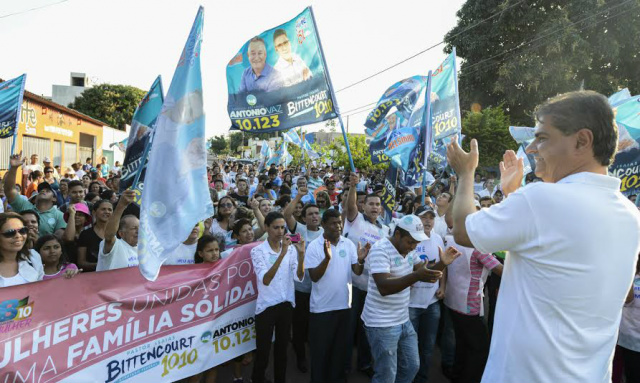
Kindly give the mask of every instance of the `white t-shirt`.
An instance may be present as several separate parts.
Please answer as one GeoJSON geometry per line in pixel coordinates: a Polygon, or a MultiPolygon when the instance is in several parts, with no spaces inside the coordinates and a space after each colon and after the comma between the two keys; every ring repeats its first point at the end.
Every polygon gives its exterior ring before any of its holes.
{"type": "Polygon", "coordinates": [[[197,246],[197,243],[189,245],[182,243],[171,254],[164,263],[164,265],[176,265],[195,264],[195,254],[197,246]]]}
{"type": "Polygon", "coordinates": [[[116,238],[116,239],[111,252],[104,254],[104,246],[105,242],[104,240],[100,242],[98,260],[96,268],[96,271],[104,271],[122,268],[138,266],[138,258],[137,247],[132,247],[122,239],[116,238]]]}
{"type": "MultiPolygon", "coordinates": [[[[440,261],[439,252],[439,247],[444,250],[444,244],[442,238],[437,234],[432,231],[430,235],[430,239],[422,242],[418,244],[414,252],[411,253],[407,256],[412,260],[414,265],[424,261],[428,263],[436,263],[440,261]]],[[[420,308],[426,308],[439,300],[434,296],[439,287],[439,281],[432,283],[417,281],[410,289],[410,300],[409,307],[420,308]]]]}
{"type": "Polygon", "coordinates": [[[400,254],[387,238],[383,238],[374,244],[370,250],[367,259],[370,269],[370,273],[368,287],[368,292],[361,318],[366,326],[371,327],[388,327],[400,325],[409,321],[409,314],[408,310],[410,297],[410,289],[407,288],[397,293],[385,296],[381,295],[373,278],[373,274],[382,273],[390,273],[392,278],[400,278],[413,272],[413,261],[410,262],[408,255],[405,257],[400,254]]]}
{"type": "Polygon", "coordinates": [[[624,305],[619,331],[619,335],[617,344],[625,348],[636,352],[640,352],[640,274],[636,274],[633,284],[633,300],[629,303],[624,305]]]}
{"type": "Polygon", "coordinates": [[[448,227],[445,220],[445,215],[440,216],[436,211],[432,233],[438,234],[441,238],[444,238],[447,234],[448,227]]]}
{"type": "Polygon", "coordinates": [[[634,204],[620,193],[620,179],[608,176],[584,172],[568,176],[556,183],[534,183],[521,188],[499,204],[470,215],[466,218],[466,230],[475,248],[484,254],[508,250],[496,310],[491,347],[482,382],[526,383],[570,382],[607,383],[611,381],[610,365],[616,341],[623,303],[633,278],[637,256],[640,251],[640,214],[634,204]]]}
{"type": "Polygon", "coordinates": [[[295,53],[291,53],[292,60],[291,64],[287,61],[280,57],[274,66],[274,67],[280,74],[283,81],[285,87],[297,84],[304,81],[303,73],[305,70],[309,71],[309,76],[311,76],[311,73],[305,62],[295,53]]]}
{"type": "MultiPolygon", "coordinates": [[[[309,247],[310,243],[323,234],[324,230],[321,226],[315,231],[309,231],[306,225],[297,222],[294,232],[301,235],[305,240],[305,250],[309,247]]],[[[306,293],[311,293],[312,287],[312,283],[307,270],[305,268],[305,276],[302,282],[294,281],[295,290],[306,293]]]]}
{"type": "MultiPolygon", "coordinates": [[[[337,246],[331,245],[331,252],[332,256],[324,274],[318,282],[313,282],[313,289],[311,290],[310,307],[310,312],[315,313],[320,313],[330,311],[341,310],[350,308],[351,296],[351,278],[352,272],[351,265],[357,263],[357,249],[352,242],[341,236],[337,246]]],[[[325,259],[324,250],[324,244],[325,238],[322,236],[312,241],[308,247],[305,254],[305,270],[316,268],[325,259]]]]}
{"type": "MultiPolygon", "coordinates": [[[[385,225],[376,225],[365,219],[363,213],[359,213],[353,222],[345,221],[343,232],[343,236],[351,240],[357,249],[358,243],[364,246],[367,243],[375,244],[377,242],[381,239],[389,236],[389,228],[385,225]]],[[[369,262],[367,257],[363,273],[359,276],[354,274],[352,276],[352,282],[354,286],[363,291],[367,291],[367,288],[369,276],[368,266],[369,262]]]]}

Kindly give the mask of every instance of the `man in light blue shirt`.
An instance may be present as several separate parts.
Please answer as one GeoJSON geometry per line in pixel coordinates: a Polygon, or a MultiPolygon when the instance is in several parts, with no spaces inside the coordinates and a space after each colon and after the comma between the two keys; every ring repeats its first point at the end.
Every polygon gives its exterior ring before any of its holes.
{"type": "Polygon", "coordinates": [[[259,37],[255,37],[249,41],[248,56],[251,67],[245,69],[243,73],[239,93],[257,91],[264,91],[269,92],[282,87],[282,80],[280,74],[270,65],[266,63],[267,54],[265,44],[263,39],[259,37]]]}

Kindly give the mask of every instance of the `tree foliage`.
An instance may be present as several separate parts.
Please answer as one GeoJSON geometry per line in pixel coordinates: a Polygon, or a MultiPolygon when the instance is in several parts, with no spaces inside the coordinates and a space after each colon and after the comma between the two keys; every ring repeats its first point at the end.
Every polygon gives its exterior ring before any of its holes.
{"type": "Polygon", "coordinates": [[[87,115],[102,121],[115,128],[124,129],[126,124],[130,124],[136,108],[141,100],[145,96],[146,92],[133,86],[123,85],[102,84],[88,88],[69,105],[69,107],[87,115]]]}
{"type": "Polygon", "coordinates": [[[531,114],[537,104],[554,95],[583,88],[597,91],[608,96],[621,88],[626,87],[636,91],[640,89],[640,38],[640,0],[536,0],[517,3],[513,0],[468,0],[458,12],[458,23],[445,37],[445,51],[449,52],[456,46],[458,56],[462,59],[459,85],[462,109],[469,110],[474,103],[485,107],[503,104],[514,123],[520,125],[532,125],[531,114]],[[464,31],[474,25],[472,31],[464,31]]]}
{"type": "Polygon", "coordinates": [[[479,167],[496,167],[502,159],[505,151],[509,149],[517,150],[517,144],[510,135],[508,128],[510,125],[509,117],[505,115],[502,105],[494,108],[487,108],[480,112],[467,112],[463,118],[462,128],[462,132],[465,136],[463,143],[463,147],[468,151],[471,139],[475,138],[478,142],[480,156],[479,161],[479,167]]]}
{"type": "Polygon", "coordinates": [[[238,153],[238,150],[237,150],[239,146],[245,146],[248,141],[248,135],[243,135],[243,133],[239,132],[234,132],[229,135],[229,142],[230,154],[234,154],[238,153]]]}
{"type": "Polygon", "coordinates": [[[221,135],[219,136],[214,136],[209,139],[211,153],[218,156],[225,155],[229,154],[229,143],[225,136],[221,135]]]}

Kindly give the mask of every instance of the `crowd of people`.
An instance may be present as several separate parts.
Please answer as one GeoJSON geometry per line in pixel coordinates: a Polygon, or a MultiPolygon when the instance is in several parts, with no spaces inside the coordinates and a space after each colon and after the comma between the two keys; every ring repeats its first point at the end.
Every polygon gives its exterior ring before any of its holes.
{"type": "MultiPolygon", "coordinates": [[[[333,166],[314,164],[299,167],[267,166],[219,160],[208,166],[211,199],[215,208],[214,216],[198,224],[164,265],[215,263],[240,246],[250,246],[257,284],[255,351],[232,360],[234,382],[269,382],[265,375],[270,358],[274,359],[274,382],[286,382],[288,343],[296,354],[296,369],[309,374],[311,383],[346,382],[349,372],[359,370],[377,383],[424,383],[429,380],[434,348],[439,344],[443,375],[458,383],[487,382],[561,381],[606,382],[611,343],[615,338],[623,309],[613,382],[639,382],[640,333],[639,298],[626,282],[632,271],[623,269],[637,260],[638,244],[616,238],[626,235],[638,239],[638,210],[615,189],[615,179],[606,176],[607,153],[597,141],[610,139],[614,127],[590,128],[588,123],[571,130],[565,110],[595,113],[592,98],[586,112],[578,96],[549,101],[538,111],[538,134],[527,150],[536,156],[538,177],[527,177],[528,183],[541,183],[521,188],[522,164],[508,151],[498,174],[477,171],[477,144],[467,154],[454,142],[448,149],[449,162],[456,174],[436,174],[422,201],[420,188],[398,188],[396,208],[387,219],[382,200],[384,173],[363,169],[353,172],[333,166]],[[589,214],[608,224],[590,228],[575,224],[589,214]],[[596,278],[585,283],[584,277],[600,272],[599,280],[619,280],[601,288],[596,278]],[[592,239],[604,233],[618,242],[605,241],[594,249],[592,239]],[[602,259],[613,253],[609,246],[626,254],[625,259],[602,259]],[[253,363],[251,378],[242,376],[242,367],[253,363]],[[627,299],[623,306],[620,285],[627,299]],[[614,217],[608,209],[617,209],[614,217]]],[[[20,154],[12,156],[4,181],[4,213],[0,214],[0,288],[48,279],[137,266],[139,211],[133,190],[119,192],[120,169],[107,166],[105,157],[97,167],[76,164],[59,175],[47,157],[41,166],[35,154],[28,160],[20,154]]],[[[190,378],[189,382],[216,382],[219,366],[190,378]]]]}

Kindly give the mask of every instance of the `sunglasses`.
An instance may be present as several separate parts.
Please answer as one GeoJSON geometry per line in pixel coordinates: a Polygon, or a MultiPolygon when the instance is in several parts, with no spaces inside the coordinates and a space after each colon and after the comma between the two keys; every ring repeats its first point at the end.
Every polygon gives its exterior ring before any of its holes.
{"type": "Polygon", "coordinates": [[[53,171],[45,171],[45,173],[53,173],[53,171]]]}
{"type": "Polygon", "coordinates": [[[223,204],[220,204],[219,207],[224,208],[232,208],[233,206],[233,204],[231,203],[227,203],[223,204]]]}
{"type": "Polygon", "coordinates": [[[8,238],[9,239],[15,237],[16,233],[18,233],[23,236],[27,235],[29,230],[27,227],[23,227],[19,229],[14,229],[10,230],[0,233],[4,238],[8,238]]]}

